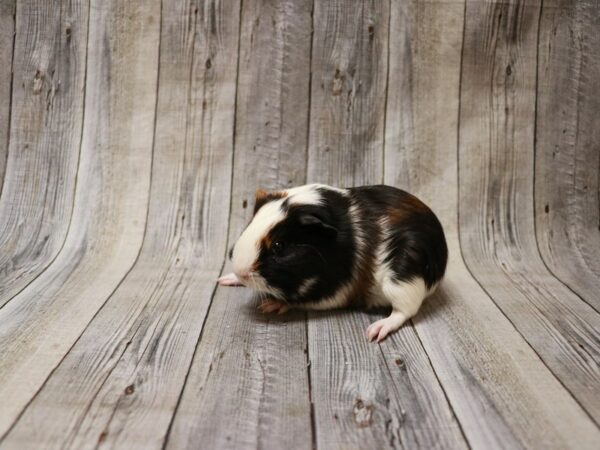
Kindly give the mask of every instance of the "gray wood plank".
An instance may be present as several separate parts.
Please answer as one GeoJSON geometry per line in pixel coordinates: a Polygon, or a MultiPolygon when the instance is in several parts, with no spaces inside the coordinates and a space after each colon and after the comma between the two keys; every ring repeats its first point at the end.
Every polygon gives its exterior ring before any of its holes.
{"type": "Polygon", "coordinates": [[[90,4],[90,21],[85,120],[72,223],[64,247],[52,265],[24,290],[0,310],[0,346],[3,351],[0,368],[0,439],[5,435],[26,405],[33,398],[134,263],[139,253],[147,216],[157,76],[160,2],[97,1],[90,4]]]}
{"type": "MultiPolygon", "coordinates": [[[[368,324],[381,316],[353,311],[309,313],[309,354],[311,366],[311,389],[314,408],[317,448],[465,448],[466,444],[420,342],[412,326],[406,326],[379,346],[368,342],[364,334],[368,324]]],[[[387,3],[373,2],[357,3],[355,8],[343,8],[341,4],[332,2],[317,2],[315,9],[315,34],[313,43],[311,129],[308,177],[310,181],[328,182],[337,185],[373,184],[382,182],[384,111],[387,66],[388,27],[391,20],[397,21],[390,32],[390,47],[401,53],[401,40],[395,40],[403,32],[403,5],[393,5],[390,12],[387,3]]]]}
{"type": "MultiPolygon", "coordinates": [[[[255,311],[257,304],[251,292],[244,288],[218,288],[209,312],[167,444],[167,448],[197,448],[200,442],[207,448],[311,448],[311,423],[306,346],[306,325],[304,313],[292,313],[282,317],[264,316],[255,311]]],[[[276,189],[303,183],[305,174],[305,152],[307,137],[310,58],[311,1],[283,2],[243,1],[241,20],[232,203],[230,217],[229,245],[233,244],[250,218],[256,188],[276,189]]]]}
{"type": "Polygon", "coordinates": [[[551,270],[555,274],[597,311],[600,311],[600,180],[600,128],[597,120],[600,109],[600,26],[600,5],[594,1],[556,1],[543,2],[540,24],[536,125],[535,196],[536,231],[542,257],[551,270]]]}
{"type": "MultiPolygon", "coordinates": [[[[592,448],[598,440],[598,431],[585,413],[554,377],[468,272],[462,260],[457,227],[457,128],[459,105],[459,87],[464,11],[464,3],[448,2],[407,2],[392,6],[390,35],[397,35],[398,47],[390,46],[390,88],[387,100],[385,149],[385,182],[410,190],[422,198],[434,209],[444,226],[450,250],[450,259],[446,277],[438,292],[426,301],[414,320],[414,325],[471,448],[592,448]]],[[[386,353],[390,347],[383,345],[382,350],[386,353]]]]}
{"type": "Polygon", "coordinates": [[[48,448],[92,448],[96,447],[161,448],[165,438],[186,377],[225,254],[228,207],[231,172],[239,14],[225,14],[218,4],[172,2],[163,5],[161,23],[160,64],[157,112],[149,217],[143,248],[135,266],[99,313],[23,415],[6,440],[6,445],[16,447],[43,441],[48,448]],[[50,423],[47,419],[47,410],[61,404],[50,423]],[[65,384],[72,387],[64,393],[65,384]]]}
{"type": "MultiPolygon", "coordinates": [[[[11,96],[10,144],[8,150],[7,170],[0,200],[0,308],[44,270],[56,256],[64,243],[72,212],[83,119],[83,94],[88,24],[88,1],[42,1],[20,1],[16,10],[16,33],[14,47],[12,94],[5,90],[10,87],[10,63],[0,69],[7,72],[0,74],[0,110],[0,146],[6,145],[7,137],[1,129],[10,123],[5,115],[11,96]]],[[[2,42],[2,52],[12,51],[10,37],[2,42]]],[[[11,31],[10,22],[0,25],[3,33],[11,31]]],[[[9,11],[11,2],[3,2],[2,11],[9,11]]],[[[0,152],[0,173],[5,161],[0,152]]]]}
{"type": "Polygon", "coordinates": [[[383,171],[383,122],[386,90],[388,22],[389,1],[323,1],[315,0],[314,13],[314,32],[312,62],[310,153],[308,164],[309,179],[329,184],[362,185],[381,180],[383,171]]]}
{"type": "Polygon", "coordinates": [[[553,372],[598,423],[600,419],[600,315],[567,288],[546,269],[538,252],[534,231],[533,188],[534,158],[534,126],[538,19],[540,12],[538,4],[503,4],[472,2],[467,3],[462,73],[459,156],[460,184],[460,235],[467,266],[513,324],[553,372]],[[487,37],[482,39],[482,29],[487,37]]]}
{"type": "Polygon", "coordinates": [[[0,47],[0,194],[1,196],[8,150],[8,143],[10,120],[11,91],[12,75],[13,51],[15,28],[15,0],[8,0],[0,3],[0,42],[4,43],[0,47]]]}

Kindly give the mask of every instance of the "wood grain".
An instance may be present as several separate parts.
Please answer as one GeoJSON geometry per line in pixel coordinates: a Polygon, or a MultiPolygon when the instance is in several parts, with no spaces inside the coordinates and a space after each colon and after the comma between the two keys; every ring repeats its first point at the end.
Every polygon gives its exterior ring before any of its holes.
{"type": "Polygon", "coordinates": [[[450,260],[446,277],[439,291],[426,302],[414,321],[414,326],[471,448],[567,448],[592,447],[599,433],[585,413],[565,391],[468,272],[462,260],[458,239],[457,216],[457,127],[459,108],[459,91],[464,5],[452,2],[436,3],[407,2],[392,7],[390,35],[398,36],[399,45],[390,47],[390,70],[389,85],[398,89],[388,89],[385,148],[385,164],[386,182],[411,190],[430,205],[443,223],[450,250],[450,260]],[[580,427],[578,432],[573,432],[573,427],[580,427]]]}
{"type": "Polygon", "coordinates": [[[553,0],[465,1],[178,0],[6,0],[0,6],[0,182],[5,171],[0,210],[0,448],[353,448],[596,449],[600,440],[598,267],[600,209],[598,103],[600,75],[597,2],[553,0]],[[380,345],[368,344],[363,331],[382,314],[349,310],[265,316],[255,311],[259,300],[246,288],[215,288],[218,274],[230,270],[225,254],[251,217],[255,188],[278,189],[307,182],[353,185],[385,182],[414,192],[434,209],[444,226],[451,254],[446,279],[412,321],[380,345]]]}
{"type": "Polygon", "coordinates": [[[225,253],[227,235],[222,225],[227,221],[231,170],[238,31],[238,14],[226,14],[223,3],[206,4],[174,2],[163,6],[156,131],[149,215],[145,241],[137,263],[94,320],[27,410],[5,442],[17,446],[39,441],[56,448],[118,447],[161,448],[181,392],[225,253]],[[47,408],[60,400],[64,406],[49,424],[45,417],[47,408]],[[66,385],[73,386],[66,397],[62,388],[66,385]],[[180,36],[175,30],[185,30],[180,36]]]}
{"type": "Polygon", "coordinates": [[[488,4],[467,2],[465,37],[462,67],[459,155],[460,185],[460,236],[467,265],[486,291],[550,369],[596,421],[600,421],[600,315],[567,288],[546,269],[539,255],[534,232],[533,181],[533,159],[537,42],[537,26],[540,12],[538,3],[488,4]]]}
{"type": "MultiPolygon", "coordinates": [[[[309,350],[317,448],[466,448],[465,442],[414,329],[409,325],[379,346],[368,342],[364,334],[368,324],[381,316],[352,311],[309,314],[309,350]]],[[[313,83],[311,117],[311,144],[309,148],[309,180],[328,182],[339,185],[382,182],[383,136],[385,117],[382,107],[385,99],[380,97],[386,90],[387,54],[389,20],[403,20],[398,4],[390,12],[385,4],[369,3],[368,9],[355,16],[357,8],[337,9],[339,5],[328,2],[315,9],[314,55],[328,55],[313,58],[313,83]],[[320,152],[328,146],[334,149],[338,142],[344,144],[336,154],[338,158],[347,158],[344,169],[340,169],[335,158],[329,159],[320,152]],[[335,80],[338,67],[344,67],[344,102],[338,101],[335,80]],[[315,80],[327,80],[330,75],[334,79],[326,90],[315,80]],[[370,130],[367,140],[372,147],[364,149],[365,130],[370,130]],[[365,47],[349,46],[347,42],[364,42],[365,47]],[[352,127],[338,126],[346,120],[352,122],[352,127]],[[349,57],[345,53],[349,48],[357,53],[349,57]],[[365,23],[352,23],[357,18],[365,18],[365,23]],[[351,30],[359,35],[346,36],[351,30]],[[349,87],[359,91],[347,93],[349,87]],[[370,70],[379,72],[375,76],[370,70]]],[[[390,32],[390,48],[399,54],[403,50],[396,39],[399,23],[390,32]]]]}
{"type": "Polygon", "coordinates": [[[15,28],[15,0],[5,1],[0,4],[0,40],[3,44],[0,47],[0,194],[1,196],[6,163],[7,159],[10,123],[11,92],[12,76],[13,51],[15,28]]]}
{"type": "Polygon", "coordinates": [[[535,197],[536,232],[541,253],[547,267],[598,312],[600,312],[600,172],[600,128],[597,123],[600,100],[597,93],[600,89],[600,35],[596,32],[600,26],[600,5],[592,1],[569,2],[565,1],[550,1],[543,4],[540,22],[539,55],[536,122],[535,197]]]}
{"type": "MultiPolygon", "coordinates": [[[[0,201],[0,308],[41,273],[56,256],[64,243],[72,212],[82,129],[84,97],[82,93],[84,86],[88,23],[88,1],[52,1],[45,2],[20,1],[16,8],[16,33],[14,47],[12,93],[6,91],[11,85],[10,71],[1,75],[0,90],[1,107],[5,112],[11,96],[11,122],[1,113],[0,146],[6,145],[7,137],[1,129],[10,123],[10,140],[8,151],[7,169],[0,201]]],[[[11,39],[2,42],[2,52],[13,51],[10,47],[11,39]]],[[[3,16],[10,10],[10,3],[2,3],[3,16]]],[[[0,150],[0,173],[5,162],[0,150]]],[[[6,29],[2,25],[2,33],[11,31],[10,23],[6,29]]]]}
{"type": "MultiPolygon", "coordinates": [[[[197,448],[200,441],[207,448],[311,448],[311,427],[305,314],[295,313],[281,317],[263,316],[258,313],[251,292],[244,288],[218,288],[209,312],[167,444],[167,448],[197,448]]],[[[275,189],[300,184],[304,181],[307,131],[310,46],[310,1],[284,2],[244,1],[241,16],[240,54],[237,97],[234,170],[232,176],[233,191],[230,218],[229,246],[233,244],[251,217],[255,188],[275,189]]]]}
{"type": "Polygon", "coordinates": [[[363,185],[381,180],[383,171],[383,121],[386,89],[389,1],[324,1],[314,0],[314,31],[312,61],[310,148],[311,155],[308,160],[309,179],[329,184],[363,185]]]}
{"type": "Polygon", "coordinates": [[[5,436],[23,409],[43,385],[50,374],[63,359],[98,310],[119,284],[138,256],[147,217],[153,128],[155,112],[159,27],[159,2],[136,4],[129,2],[103,1],[90,4],[88,68],[86,87],[86,112],[72,223],[63,249],[50,267],[23,291],[0,310],[0,346],[3,350],[0,368],[0,436],[5,436]]]}

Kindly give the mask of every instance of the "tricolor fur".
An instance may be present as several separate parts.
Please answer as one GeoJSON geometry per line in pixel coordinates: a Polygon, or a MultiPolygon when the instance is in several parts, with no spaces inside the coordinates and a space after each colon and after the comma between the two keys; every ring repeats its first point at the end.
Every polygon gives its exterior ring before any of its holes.
{"type": "Polygon", "coordinates": [[[447,259],[447,249],[442,227],[433,212],[415,197],[401,190],[387,186],[370,186],[342,189],[316,184],[270,193],[257,190],[254,216],[233,248],[232,255],[233,268],[238,278],[246,285],[267,294],[276,301],[289,306],[310,309],[328,309],[349,306],[367,307],[392,306],[393,312],[389,318],[376,322],[369,331],[370,337],[384,337],[416,313],[423,299],[433,291],[443,276],[447,259]]]}

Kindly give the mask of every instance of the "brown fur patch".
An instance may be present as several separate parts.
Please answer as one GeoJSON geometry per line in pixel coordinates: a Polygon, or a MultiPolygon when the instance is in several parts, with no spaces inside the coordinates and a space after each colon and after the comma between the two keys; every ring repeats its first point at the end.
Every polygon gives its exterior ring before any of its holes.
{"type": "Polygon", "coordinates": [[[265,204],[272,201],[286,197],[288,195],[286,191],[282,191],[268,192],[260,188],[257,188],[255,194],[255,204],[253,214],[254,214],[265,204]]]}
{"type": "Polygon", "coordinates": [[[396,207],[388,209],[387,213],[390,225],[396,225],[403,222],[407,218],[411,216],[418,215],[431,212],[427,206],[417,198],[411,195],[408,195],[401,204],[396,207]]]}

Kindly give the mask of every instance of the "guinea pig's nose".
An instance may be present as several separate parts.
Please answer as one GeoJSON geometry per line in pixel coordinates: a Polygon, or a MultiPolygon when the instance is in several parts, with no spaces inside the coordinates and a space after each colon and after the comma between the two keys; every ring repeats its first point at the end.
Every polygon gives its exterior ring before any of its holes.
{"type": "Polygon", "coordinates": [[[228,253],[229,259],[230,260],[232,260],[234,247],[232,246],[229,251],[228,253]]]}

